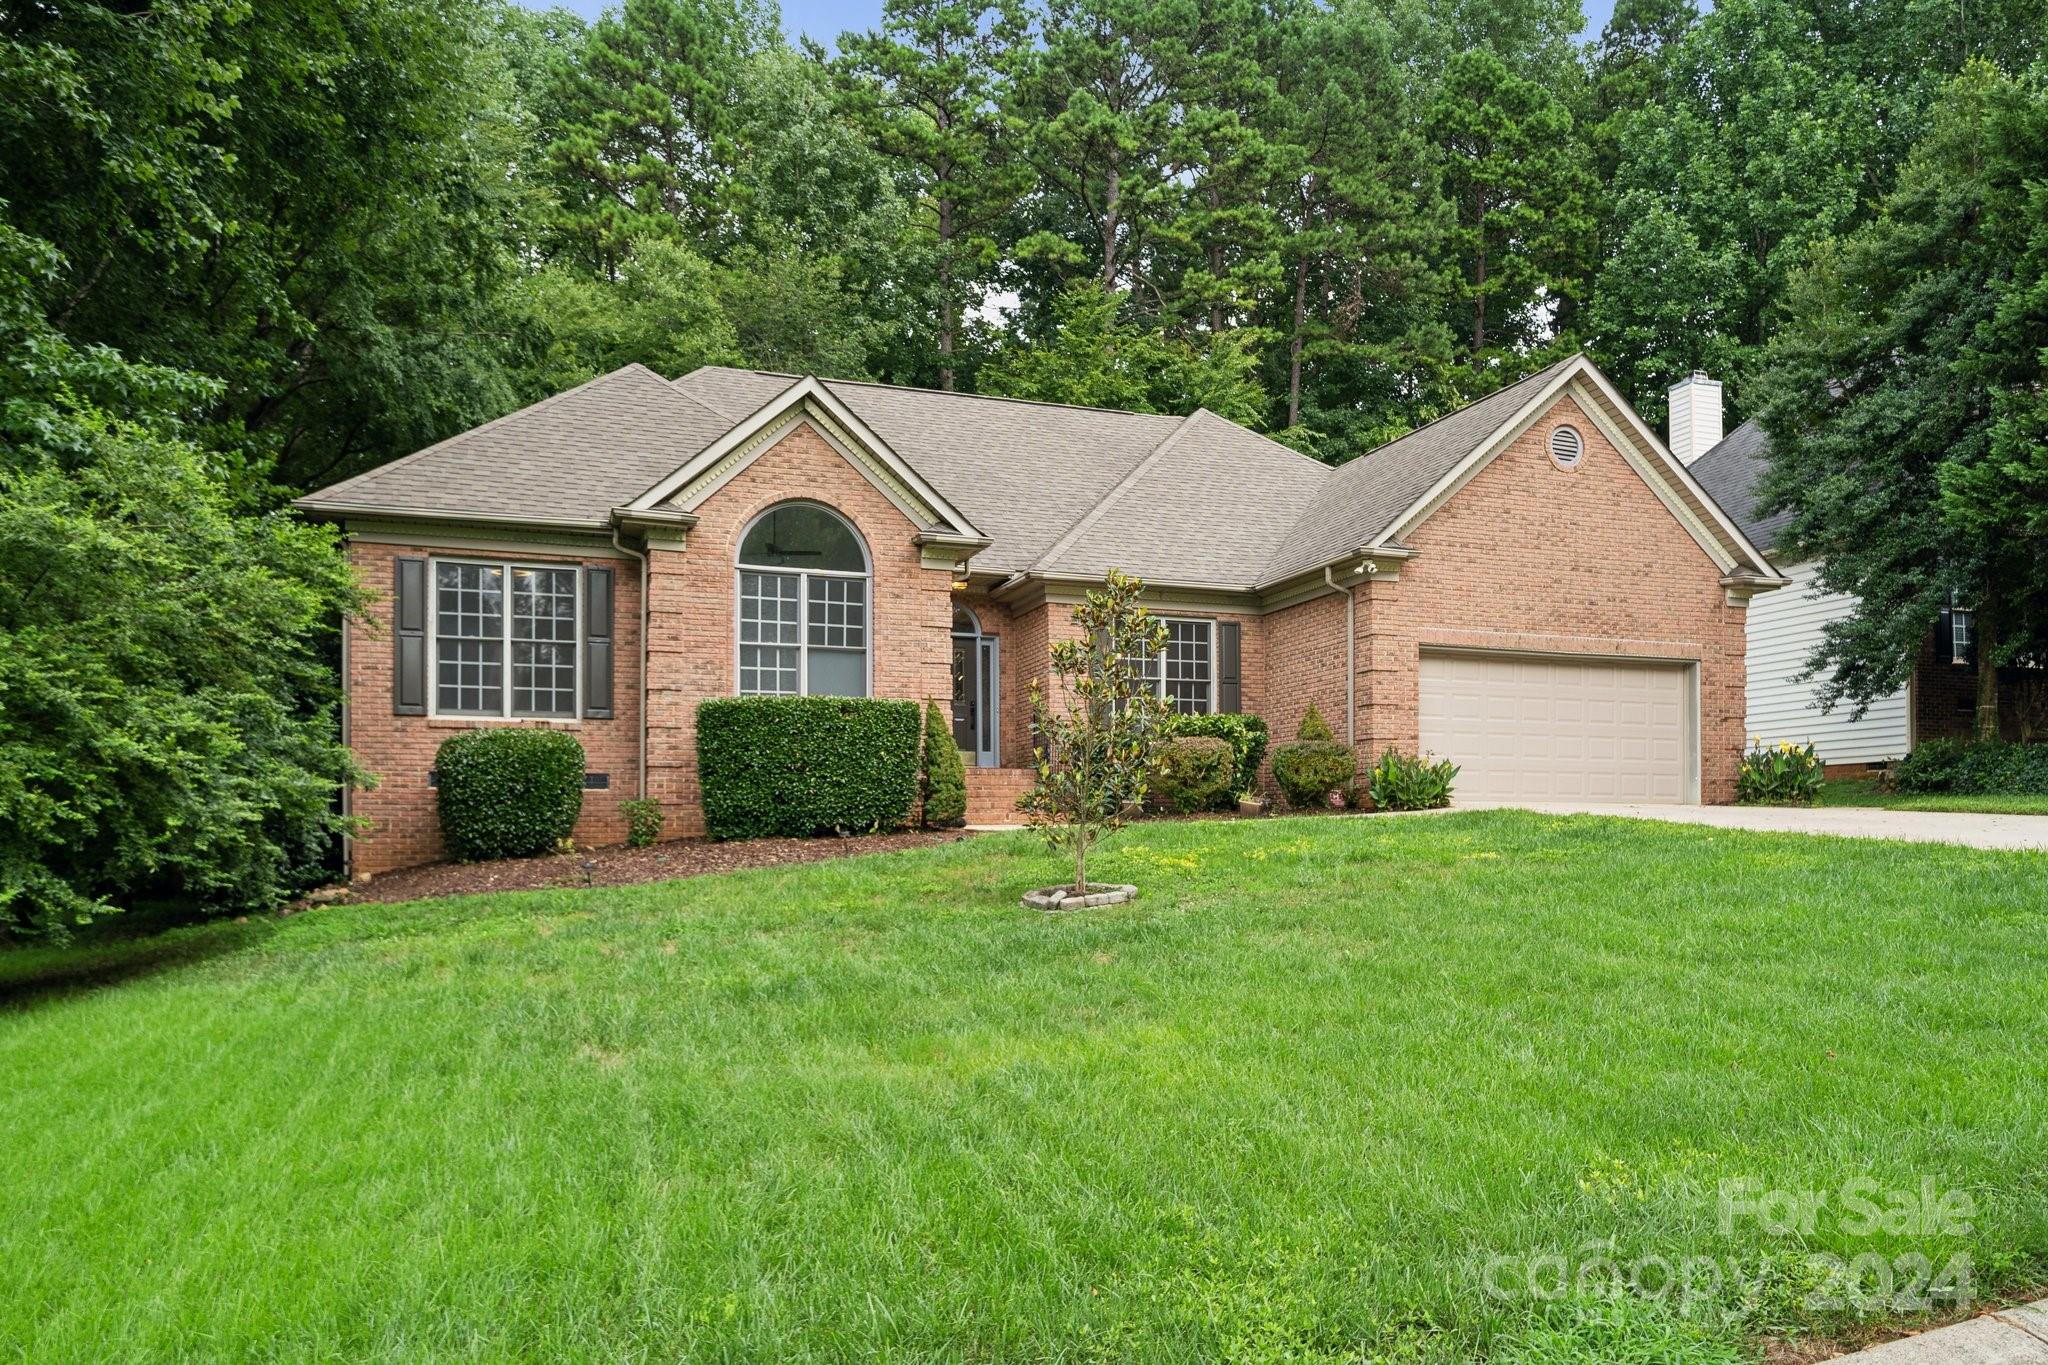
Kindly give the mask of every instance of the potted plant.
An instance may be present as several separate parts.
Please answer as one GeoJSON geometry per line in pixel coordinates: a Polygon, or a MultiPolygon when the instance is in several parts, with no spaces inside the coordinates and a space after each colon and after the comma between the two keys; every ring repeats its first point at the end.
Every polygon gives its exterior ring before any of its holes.
{"type": "Polygon", "coordinates": [[[1028,907],[1054,911],[1117,903],[1135,898],[1136,886],[1087,882],[1087,850],[1141,808],[1172,709],[1140,676],[1139,660],[1164,653],[1167,629],[1140,606],[1143,581],[1112,569],[1103,590],[1091,592],[1073,615],[1081,638],[1057,643],[1050,650],[1058,697],[1049,697],[1035,680],[1031,689],[1038,779],[1020,805],[1052,848],[1067,847],[1075,856],[1072,882],[1029,892],[1022,898],[1028,907]]]}
{"type": "Polygon", "coordinates": [[[1235,795],[1236,809],[1241,816],[1254,817],[1265,815],[1269,809],[1267,800],[1251,791],[1242,791],[1235,795]]]}

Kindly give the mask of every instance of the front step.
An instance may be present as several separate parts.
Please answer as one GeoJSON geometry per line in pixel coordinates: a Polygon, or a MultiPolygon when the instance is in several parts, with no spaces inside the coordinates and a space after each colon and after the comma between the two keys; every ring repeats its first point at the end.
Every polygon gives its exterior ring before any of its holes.
{"type": "Polygon", "coordinates": [[[1030,768],[987,768],[970,766],[966,770],[966,820],[969,825],[1018,824],[1025,818],[1017,807],[1017,800],[1030,790],[1036,779],[1035,770],[1030,768]]]}

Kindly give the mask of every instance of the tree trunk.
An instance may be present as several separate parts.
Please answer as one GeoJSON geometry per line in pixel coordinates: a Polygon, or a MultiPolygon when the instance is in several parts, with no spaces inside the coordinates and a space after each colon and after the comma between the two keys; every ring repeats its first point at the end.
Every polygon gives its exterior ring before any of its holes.
{"type": "Polygon", "coordinates": [[[1120,173],[1116,159],[1112,156],[1106,169],[1104,199],[1101,285],[1105,292],[1114,294],[1117,269],[1116,237],[1119,211],[1120,173]]]}
{"type": "Polygon", "coordinates": [[[1473,361],[1476,367],[1478,355],[1484,350],[1486,333],[1486,297],[1484,292],[1487,270],[1487,258],[1483,239],[1475,256],[1474,322],[1472,336],[1473,361]]]}
{"type": "Polygon", "coordinates": [[[2000,734],[1998,673],[1994,655],[1997,642],[1996,617],[1990,610],[1980,608],[1973,622],[1976,647],[1978,651],[1975,710],[1975,738],[1980,741],[1996,741],[2000,734]]]}
{"type": "Polygon", "coordinates": [[[1297,261],[1292,311],[1292,324],[1289,348],[1289,388],[1287,425],[1292,428],[1300,422],[1303,336],[1305,327],[1306,258],[1297,261]]]}
{"type": "Polygon", "coordinates": [[[939,357],[939,388],[950,392],[955,386],[953,363],[957,322],[957,305],[954,290],[950,245],[954,234],[953,221],[953,202],[949,196],[938,200],[938,280],[941,297],[940,318],[937,342],[939,357]]]}

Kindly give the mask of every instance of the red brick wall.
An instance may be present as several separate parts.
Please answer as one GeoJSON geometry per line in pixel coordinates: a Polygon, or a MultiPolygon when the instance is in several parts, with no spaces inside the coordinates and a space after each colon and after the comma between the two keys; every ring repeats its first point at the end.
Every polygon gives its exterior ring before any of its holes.
{"type": "MultiPolygon", "coordinates": [[[[1912,681],[1915,744],[1936,738],[1974,738],[1977,671],[1975,664],[1957,665],[1952,662],[1952,651],[1937,649],[1936,632],[1931,631],[1923,643],[1912,681]]],[[[2027,671],[2014,668],[2001,668],[1999,705],[2001,737],[2010,740],[2020,739],[2022,728],[2018,696],[2027,671]]]]}
{"type": "Polygon", "coordinates": [[[347,625],[350,740],[361,765],[381,779],[376,789],[352,794],[352,813],[371,822],[368,830],[351,842],[352,871],[371,873],[433,861],[444,856],[435,793],[427,780],[439,745],[455,732],[492,725],[516,724],[567,729],[584,744],[590,771],[609,773],[610,789],[587,791],[574,837],[588,843],[614,843],[624,839],[625,825],[616,803],[636,795],[640,571],[637,562],[605,555],[578,555],[561,547],[540,547],[515,554],[441,546],[426,538],[406,545],[353,541],[348,558],[377,596],[363,621],[347,625]],[[614,719],[567,722],[497,721],[393,715],[394,640],[391,634],[395,559],[403,556],[440,556],[608,566],[615,570],[614,719]]]}
{"type": "Polygon", "coordinates": [[[800,425],[699,506],[685,550],[651,550],[649,744],[651,793],[662,801],[670,835],[703,832],[695,743],[696,709],[704,699],[736,694],[736,553],[743,530],[761,510],[798,497],[828,505],[852,523],[866,541],[874,573],[871,597],[872,694],[877,697],[945,703],[950,696],[951,571],[923,568],[913,537],[919,529],[808,425],[800,425]]]}
{"type": "MultiPolygon", "coordinates": [[[[1362,762],[1390,744],[1412,751],[1418,743],[1419,650],[1426,646],[1456,646],[1517,651],[1699,660],[1702,796],[1708,802],[1731,801],[1743,742],[1745,667],[1744,609],[1727,605],[1718,567],[1568,395],[1408,536],[1416,556],[1401,565],[1398,580],[1375,580],[1358,590],[1360,647],[1359,742],[1362,762]],[[1573,471],[1559,470],[1546,453],[1550,431],[1568,420],[1584,437],[1585,457],[1573,471]]],[[[1341,701],[1331,726],[1342,735],[1341,701]]]]}

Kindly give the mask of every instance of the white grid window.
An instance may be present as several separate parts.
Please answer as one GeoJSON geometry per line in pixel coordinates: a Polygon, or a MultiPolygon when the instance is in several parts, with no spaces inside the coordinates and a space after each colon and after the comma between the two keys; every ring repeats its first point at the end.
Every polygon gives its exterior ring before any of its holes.
{"type": "Polygon", "coordinates": [[[869,663],[869,579],[865,552],[849,523],[818,504],[794,503],[772,509],[756,521],[742,538],[738,571],[738,691],[743,695],[867,695],[869,663]]]}
{"type": "Polygon", "coordinates": [[[1163,693],[1180,714],[1207,714],[1212,708],[1213,684],[1212,647],[1212,622],[1198,620],[1169,620],[1167,645],[1164,658],[1163,693]]]}
{"type": "Polygon", "coordinates": [[[739,634],[740,692],[744,695],[797,695],[801,649],[798,610],[801,575],[744,571],[740,575],[740,614],[739,634]]]}
{"type": "Polygon", "coordinates": [[[513,574],[511,658],[513,667],[512,710],[516,716],[569,717],[575,715],[577,687],[577,572],[566,568],[537,569],[515,568],[513,574]]]}
{"type": "Polygon", "coordinates": [[[1214,709],[1213,622],[1197,619],[1160,618],[1168,633],[1163,656],[1144,651],[1135,660],[1139,682],[1170,703],[1179,714],[1208,714],[1214,709]]]}
{"type": "Polygon", "coordinates": [[[1954,605],[1955,597],[1951,593],[1950,634],[1950,649],[1952,662],[1958,664],[1967,663],[1972,643],[1973,613],[1969,610],[1954,605]]]}
{"type": "Polygon", "coordinates": [[[534,567],[439,560],[434,564],[435,712],[444,715],[499,717],[572,718],[577,712],[578,571],[570,567],[534,567]],[[505,665],[509,656],[512,675],[508,684],[505,665]],[[510,579],[509,612],[506,589],[510,579]]]}

